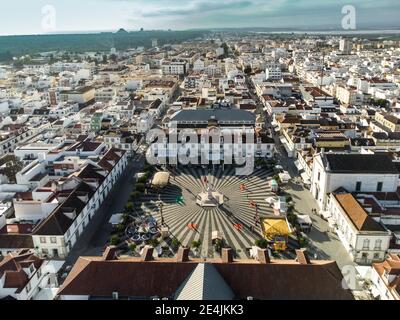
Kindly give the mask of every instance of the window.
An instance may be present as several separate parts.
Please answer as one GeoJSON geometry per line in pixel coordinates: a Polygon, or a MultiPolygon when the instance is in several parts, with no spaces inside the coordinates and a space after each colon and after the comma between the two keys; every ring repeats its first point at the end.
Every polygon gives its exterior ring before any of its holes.
{"type": "Polygon", "coordinates": [[[29,293],[31,289],[31,285],[29,282],[26,287],[26,293],[29,293]]]}
{"type": "Polygon", "coordinates": [[[37,274],[37,279],[40,279],[41,275],[42,275],[41,270],[42,269],[38,269],[37,274]]]}
{"type": "Polygon", "coordinates": [[[40,237],[40,243],[45,244],[46,242],[46,238],[44,237],[40,237]]]}
{"type": "Polygon", "coordinates": [[[56,237],[51,237],[50,240],[52,244],[58,243],[57,242],[57,241],[56,237]]]}
{"type": "Polygon", "coordinates": [[[374,253],[373,258],[373,260],[379,260],[380,258],[380,254],[378,253],[374,253]]]}
{"type": "Polygon", "coordinates": [[[377,192],[381,192],[383,187],[383,182],[378,182],[377,185],[377,192]]]}
{"type": "Polygon", "coordinates": [[[34,271],[34,267],[32,264],[29,269],[30,273],[33,273],[34,271]]]}
{"type": "Polygon", "coordinates": [[[367,260],[368,258],[368,253],[364,252],[362,254],[362,258],[363,260],[367,260]]]}
{"type": "Polygon", "coordinates": [[[363,242],[363,248],[364,250],[368,250],[370,245],[370,240],[368,239],[364,239],[363,242]]]}
{"type": "Polygon", "coordinates": [[[356,189],[355,187],[356,191],[361,191],[361,188],[362,182],[358,182],[360,181],[356,182],[356,189]]]}
{"type": "Polygon", "coordinates": [[[382,245],[382,241],[383,240],[379,239],[375,241],[375,250],[381,250],[382,245]]]}
{"type": "Polygon", "coordinates": [[[48,249],[42,249],[42,253],[45,255],[49,254],[48,253],[48,249]]]}
{"type": "Polygon", "coordinates": [[[318,172],[318,176],[317,180],[320,181],[320,178],[321,174],[322,173],[318,172]]]}

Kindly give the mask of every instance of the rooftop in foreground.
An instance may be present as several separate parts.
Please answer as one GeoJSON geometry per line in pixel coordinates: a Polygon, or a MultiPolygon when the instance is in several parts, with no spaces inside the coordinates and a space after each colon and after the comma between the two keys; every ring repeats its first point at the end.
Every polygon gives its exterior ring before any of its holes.
{"type": "Polygon", "coordinates": [[[206,260],[189,258],[189,249],[185,248],[180,249],[176,258],[153,259],[153,248],[146,247],[140,258],[116,258],[116,248],[109,247],[102,257],[80,257],[60,289],[58,294],[63,297],[72,296],[101,297],[111,297],[116,291],[119,296],[134,299],[157,296],[176,299],[183,295],[186,299],[190,298],[186,292],[192,292],[194,301],[199,296],[207,300],[207,295],[216,297],[207,289],[219,290],[218,286],[222,286],[220,299],[246,299],[250,297],[263,300],[268,299],[274,300],[287,299],[295,300],[306,299],[320,299],[349,300],[353,299],[352,293],[342,287],[342,275],[335,261],[310,261],[303,250],[297,250],[298,260],[271,260],[266,250],[258,250],[258,260],[233,260],[231,249],[223,249],[221,259],[206,260]],[[202,293],[196,294],[200,286],[204,289],[202,293]],[[218,280],[211,283],[211,279],[218,280]]]}

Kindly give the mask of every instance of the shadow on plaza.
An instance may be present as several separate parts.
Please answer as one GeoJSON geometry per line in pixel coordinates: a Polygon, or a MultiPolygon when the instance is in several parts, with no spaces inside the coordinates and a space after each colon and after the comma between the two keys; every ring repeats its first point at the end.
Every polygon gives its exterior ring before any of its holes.
{"type": "Polygon", "coordinates": [[[174,184],[169,184],[166,188],[159,191],[150,189],[147,194],[144,195],[143,199],[142,199],[144,204],[145,203],[152,200],[155,201],[161,200],[163,203],[168,204],[172,204],[176,203],[177,198],[181,197],[183,196],[183,192],[182,188],[178,185],[174,184]]]}

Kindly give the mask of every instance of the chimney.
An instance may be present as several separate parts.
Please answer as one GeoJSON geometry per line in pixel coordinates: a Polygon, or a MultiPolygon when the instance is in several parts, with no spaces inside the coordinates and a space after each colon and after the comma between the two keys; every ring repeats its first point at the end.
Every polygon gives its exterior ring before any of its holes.
{"type": "Polygon", "coordinates": [[[305,265],[310,264],[311,264],[311,262],[306,251],[306,249],[299,249],[301,250],[296,250],[297,259],[296,259],[298,263],[305,265]]]}
{"type": "Polygon", "coordinates": [[[116,260],[116,253],[117,249],[116,246],[108,246],[103,254],[103,260],[105,261],[109,261],[116,260]]]}
{"type": "Polygon", "coordinates": [[[188,262],[189,260],[189,248],[185,248],[181,247],[182,248],[179,248],[177,255],[177,262],[188,262]]]}
{"type": "Polygon", "coordinates": [[[257,253],[257,257],[260,264],[267,264],[271,262],[271,260],[269,254],[268,249],[259,249],[257,253]]]}
{"type": "Polygon", "coordinates": [[[145,246],[142,253],[141,257],[141,261],[145,262],[153,260],[153,254],[154,248],[150,246],[145,246]]]}
{"type": "Polygon", "coordinates": [[[222,262],[225,263],[232,263],[233,261],[233,252],[231,248],[223,248],[222,251],[222,262]]]}

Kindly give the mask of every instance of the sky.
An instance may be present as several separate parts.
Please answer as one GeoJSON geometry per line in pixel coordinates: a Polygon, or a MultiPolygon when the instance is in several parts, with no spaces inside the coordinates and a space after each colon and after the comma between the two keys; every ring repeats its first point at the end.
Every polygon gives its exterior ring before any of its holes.
{"type": "Polygon", "coordinates": [[[137,30],[142,28],[146,30],[165,29],[179,30],[196,28],[251,27],[285,28],[308,27],[314,28],[331,27],[340,28],[343,17],[342,10],[344,5],[354,5],[357,29],[372,27],[388,28],[395,27],[400,27],[400,0],[394,0],[0,0],[0,35],[38,34],[70,32],[109,31],[125,28],[127,30],[137,30]]]}

